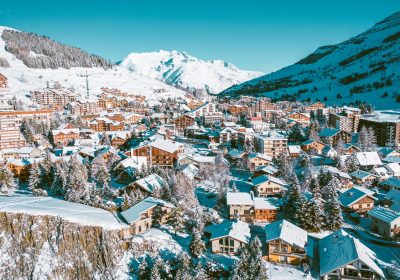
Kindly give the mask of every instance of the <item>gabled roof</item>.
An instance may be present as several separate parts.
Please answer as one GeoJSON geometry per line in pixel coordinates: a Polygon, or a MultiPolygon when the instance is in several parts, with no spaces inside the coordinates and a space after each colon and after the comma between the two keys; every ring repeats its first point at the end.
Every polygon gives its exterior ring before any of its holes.
{"type": "Polygon", "coordinates": [[[323,276],[335,270],[353,262],[359,260],[383,278],[384,274],[381,268],[377,265],[375,253],[363,244],[357,239],[347,233],[343,230],[339,230],[321,239],[319,242],[320,270],[320,276],[323,276]]]}
{"type": "Polygon", "coordinates": [[[400,188],[400,179],[399,179],[395,177],[391,177],[385,180],[380,182],[379,185],[382,185],[391,187],[400,188]]]}
{"type": "Polygon", "coordinates": [[[381,165],[382,163],[377,152],[360,152],[355,154],[359,163],[362,166],[381,165]]]}
{"type": "Polygon", "coordinates": [[[268,182],[270,181],[282,186],[287,186],[288,184],[282,180],[278,178],[271,176],[264,175],[260,175],[260,176],[253,178],[252,179],[252,183],[256,186],[266,182],[268,182]]]}
{"type": "Polygon", "coordinates": [[[368,212],[368,215],[375,218],[385,222],[388,223],[392,223],[400,219],[400,213],[396,211],[394,211],[390,209],[385,207],[377,206],[368,212]]]}
{"type": "Polygon", "coordinates": [[[246,223],[239,220],[224,220],[222,223],[218,224],[211,225],[205,228],[205,231],[211,233],[211,237],[210,240],[212,240],[224,237],[230,237],[245,243],[248,243],[251,237],[249,225],[246,223]]]}
{"type": "Polygon", "coordinates": [[[172,153],[176,152],[179,148],[179,146],[174,142],[170,140],[167,140],[159,139],[149,144],[153,147],[167,152],[172,153]]]}
{"type": "Polygon", "coordinates": [[[353,172],[349,175],[358,179],[362,179],[367,178],[370,176],[374,176],[374,175],[368,172],[360,170],[357,170],[353,172]]]}
{"type": "Polygon", "coordinates": [[[359,187],[353,187],[340,194],[339,199],[340,204],[344,206],[344,207],[348,207],[350,206],[361,199],[367,196],[368,196],[373,199],[375,199],[373,196],[373,192],[366,189],[367,188],[359,187]]]}
{"type": "Polygon", "coordinates": [[[270,198],[264,197],[255,197],[253,198],[254,202],[254,209],[265,209],[276,210],[279,208],[279,204],[277,199],[270,198]]]}
{"type": "Polygon", "coordinates": [[[250,153],[248,156],[248,158],[252,159],[255,158],[259,158],[263,159],[267,161],[272,161],[272,157],[262,153],[250,153]]]}
{"type": "Polygon", "coordinates": [[[289,244],[293,246],[293,245],[297,246],[301,248],[305,248],[307,241],[307,231],[306,231],[295,225],[286,220],[280,220],[267,225],[266,225],[265,229],[266,235],[266,243],[278,239],[280,239],[289,244]]]}
{"type": "Polygon", "coordinates": [[[148,197],[126,210],[120,213],[127,223],[131,224],[135,222],[140,218],[141,214],[150,209],[159,205],[159,206],[163,206],[171,208],[175,208],[175,206],[163,200],[154,198],[152,197],[148,197]]]}
{"type": "Polygon", "coordinates": [[[166,183],[164,179],[155,173],[145,177],[134,182],[134,184],[139,186],[141,188],[149,193],[153,193],[155,190],[159,190],[160,189],[164,186],[166,185],[166,183]]]}
{"type": "Polygon", "coordinates": [[[391,201],[400,203],[400,190],[396,189],[390,189],[387,194],[386,194],[384,198],[385,200],[389,200],[391,201]]]}
{"type": "Polygon", "coordinates": [[[342,130],[335,128],[331,128],[328,127],[324,128],[320,131],[318,135],[321,137],[332,137],[338,134],[342,130]]]}
{"type": "Polygon", "coordinates": [[[252,197],[249,193],[243,192],[228,192],[227,195],[226,199],[227,201],[227,205],[253,205],[254,203],[252,197]]]}

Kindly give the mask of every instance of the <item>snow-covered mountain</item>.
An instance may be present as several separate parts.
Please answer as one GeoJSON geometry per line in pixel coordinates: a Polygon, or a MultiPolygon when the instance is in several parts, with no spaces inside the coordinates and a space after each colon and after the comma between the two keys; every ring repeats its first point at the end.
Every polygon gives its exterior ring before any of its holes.
{"type": "Polygon", "coordinates": [[[400,11],[388,17],[363,33],[339,44],[320,47],[313,53],[293,65],[284,68],[278,71],[232,87],[224,91],[223,94],[234,96],[245,94],[253,94],[274,97],[285,95],[296,95],[298,100],[310,99],[313,101],[326,99],[328,104],[335,104],[350,103],[359,100],[370,102],[377,108],[400,108],[400,93],[399,89],[400,83],[400,11]]]}
{"type": "MultiPolygon", "coordinates": [[[[179,97],[183,97],[185,92],[151,77],[143,76],[116,65],[109,67],[101,67],[92,65],[92,67],[71,67],[68,69],[59,67],[54,69],[47,67],[48,60],[45,59],[43,63],[46,68],[33,68],[30,64],[32,60],[25,61],[13,53],[6,50],[6,42],[3,36],[0,36],[0,72],[7,77],[10,90],[10,98],[15,95],[17,98],[22,99],[24,103],[29,104],[29,100],[24,97],[32,90],[46,87],[49,82],[50,85],[57,81],[63,86],[69,88],[73,88],[84,97],[86,90],[86,80],[84,76],[88,73],[89,79],[89,85],[91,97],[98,95],[102,87],[117,88],[135,94],[145,95],[147,99],[155,102],[158,98],[179,97]],[[24,63],[29,61],[30,68],[24,63]],[[163,92],[162,96],[159,92],[163,92]]],[[[70,51],[71,47],[66,47],[67,51],[61,58],[66,60],[62,65],[70,63],[79,58],[84,57],[85,61],[88,57],[97,57],[92,55],[85,55],[84,51],[77,49],[70,51]],[[74,53],[79,54],[74,58],[74,53]]],[[[28,52],[27,59],[40,57],[42,58],[47,55],[39,52],[34,42],[20,47],[19,52],[28,52]]],[[[3,35],[4,30],[14,30],[7,27],[0,27],[0,34],[3,35]]],[[[59,50],[61,43],[55,47],[59,50]]],[[[33,40],[38,39],[33,36],[33,40]]],[[[55,60],[59,59],[58,55],[55,60]]]]}
{"type": "Polygon", "coordinates": [[[233,85],[261,76],[263,73],[241,70],[232,64],[219,60],[202,60],[192,56],[184,52],[172,51],[161,51],[156,52],[138,53],[131,53],[121,62],[121,66],[135,73],[157,79],[164,82],[187,90],[204,89],[211,93],[217,93],[233,85]]]}

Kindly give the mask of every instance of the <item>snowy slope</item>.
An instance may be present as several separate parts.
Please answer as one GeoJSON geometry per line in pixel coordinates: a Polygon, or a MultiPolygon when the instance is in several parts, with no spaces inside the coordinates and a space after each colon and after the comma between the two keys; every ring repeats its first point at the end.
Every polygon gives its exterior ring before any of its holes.
{"type": "Polygon", "coordinates": [[[242,70],[231,64],[220,60],[209,60],[205,61],[192,56],[184,52],[172,51],[164,51],[162,50],[158,52],[138,53],[131,53],[121,62],[121,66],[135,73],[157,79],[163,81],[168,84],[191,90],[196,89],[206,89],[211,93],[217,93],[231,86],[254,78],[263,74],[261,73],[242,70]]]}
{"type": "MultiPolygon", "coordinates": [[[[77,68],[65,69],[61,68],[57,69],[39,69],[29,68],[13,55],[5,50],[5,41],[0,37],[0,58],[6,58],[10,65],[9,68],[0,68],[0,72],[7,77],[10,90],[10,95],[16,94],[18,98],[22,99],[31,90],[46,87],[48,81],[51,84],[57,81],[63,86],[68,88],[73,87],[79,94],[86,95],[86,81],[84,76],[87,70],[89,78],[89,85],[91,97],[98,95],[101,87],[117,88],[135,94],[145,95],[148,100],[155,101],[159,98],[178,97],[183,97],[185,93],[182,91],[150,77],[146,77],[132,72],[117,65],[111,69],[106,70],[102,68],[77,68]],[[156,92],[163,89],[166,92],[160,93],[156,92]]],[[[0,35],[6,29],[11,29],[6,27],[0,27],[0,35]]]]}
{"type": "Polygon", "coordinates": [[[284,68],[278,71],[227,89],[223,93],[228,95],[235,96],[242,94],[253,94],[277,97],[283,94],[297,94],[300,101],[309,98],[313,101],[318,98],[322,100],[325,96],[329,104],[338,104],[354,102],[360,100],[370,102],[380,109],[389,108],[400,108],[400,103],[395,101],[395,95],[400,94],[398,90],[400,83],[399,71],[400,61],[400,13],[395,13],[363,33],[337,45],[326,46],[318,48],[315,52],[293,65],[284,68]],[[386,91],[388,96],[380,98],[386,91]]]}

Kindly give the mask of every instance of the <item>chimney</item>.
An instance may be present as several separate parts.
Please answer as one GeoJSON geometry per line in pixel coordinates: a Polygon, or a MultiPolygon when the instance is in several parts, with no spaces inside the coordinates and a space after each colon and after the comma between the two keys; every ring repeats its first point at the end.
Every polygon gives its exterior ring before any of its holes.
{"type": "Polygon", "coordinates": [[[252,191],[250,191],[250,195],[252,200],[254,200],[254,192],[252,191]]]}

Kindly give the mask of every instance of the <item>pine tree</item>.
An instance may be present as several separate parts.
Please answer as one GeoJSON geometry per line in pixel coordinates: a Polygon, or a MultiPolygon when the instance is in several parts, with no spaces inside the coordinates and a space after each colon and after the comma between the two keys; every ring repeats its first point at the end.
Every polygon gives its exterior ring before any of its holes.
{"type": "Polygon", "coordinates": [[[318,180],[314,178],[313,177],[310,181],[309,185],[308,186],[308,190],[313,193],[314,192],[314,188],[315,190],[317,187],[320,192],[320,188],[318,180]]]}
{"type": "Polygon", "coordinates": [[[290,185],[287,195],[287,198],[285,206],[285,216],[289,219],[291,219],[295,221],[298,221],[301,213],[304,208],[305,201],[303,196],[300,191],[300,187],[298,183],[294,183],[290,185]]]}
{"type": "Polygon", "coordinates": [[[76,157],[72,157],[69,163],[67,182],[68,188],[65,197],[66,200],[74,202],[79,202],[88,198],[89,194],[89,189],[87,183],[87,172],[85,166],[82,165],[76,157]]]}
{"type": "Polygon", "coordinates": [[[140,263],[138,269],[138,274],[137,272],[138,278],[140,280],[148,280],[152,279],[150,277],[151,271],[149,267],[149,264],[147,258],[144,258],[140,263]]]}
{"type": "Polygon", "coordinates": [[[328,230],[335,231],[341,228],[341,227],[343,223],[342,211],[336,194],[331,196],[326,200],[324,209],[325,215],[325,229],[328,230]]]}
{"type": "Polygon", "coordinates": [[[35,189],[42,188],[41,179],[41,171],[38,164],[33,164],[30,170],[29,181],[28,180],[29,186],[29,187],[31,190],[35,189]]]}
{"type": "Polygon", "coordinates": [[[302,216],[301,222],[300,226],[304,229],[308,231],[315,232],[320,232],[322,228],[323,224],[323,211],[322,211],[320,202],[316,199],[314,198],[307,202],[305,206],[306,206],[301,214],[302,216]]]}
{"type": "Polygon", "coordinates": [[[152,214],[152,224],[155,225],[160,225],[161,223],[161,221],[164,215],[164,212],[161,206],[160,205],[156,205],[158,206],[154,207],[152,214]]]}
{"type": "Polygon", "coordinates": [[[358,133],[358,137],[357,142],[358,147],[362,150],[360,151],[367,151],[367,150],[369,146],[369,142],[368,144],[369,138],[369,134],[367,129],[364,125],[358,133]]]}
{"type": "Polygon", "coordinates": [[[0,168],[0,192],[3,193],[8,193],[18,186],[17,185],[14,179],[14,174],[5,166],[4,166],[0,168]]]}
{"type": "Polygon", "coordinates": [[[359,169],[359,163],[357,159],[355,154],[351,154],[351,155],[347,157],[345,162],[346,168],[348,172],[353,172],[359,169]]]}
{"type": "Polygon", "coordinates": [[[203,253],[205,249],[206,248],[205,243],[201,238],[201,234],[198,230],[194,229],[192,233],[192,239],[190,245],[190,251],[191,255],[195,258],[199,258],[203,253]]]}
{"type": "Polygon", "coordinates": [[[179,205],[173,209],[168,219],[168,223],[172,226],[175,232],[175,236],[176,234],[176,233],[184,229],[185,224],[183,208],[181,205],[179,205]]]}
{"type": "Polygon", "coordinates": [[[151,280],[162,280],[162,274],[163,262],[161,258],[159,257],[157,257],[154,262],[153,266],[151,270],[150,277],[151,280]]]}
{"type": "Polygon", "coordinates": [[[185,253],[181,253],[178,259],[178,265],[175,277],[176,280],[192,280],[193,278],[191,274],[191,265],[189,256],[185,253]]]}
{"type": "Polygon", "coordinates": [[[96,180],[99,186],[100,187],[104,189],[108,189],[111,178],[109,174],[109,170],[107,165],[103,157],[100,155],[93,159],[91,166],[91,173],[92,175],[96,180]]]}
{"type": "Polygon", "coordinates": [[[55,165],[55,171],[53,183],[52,182],[51,188],[53,192],[60,195],[64,195],[66,191],[67,187],[67,172],[66,168],[68,168],[68,165],[62,162],[57,162],[55,165]]]}

